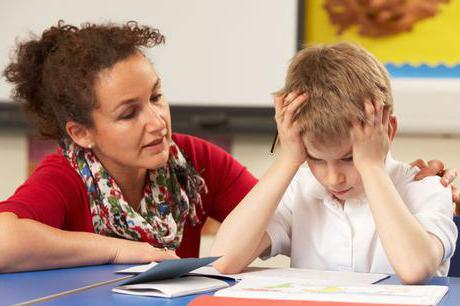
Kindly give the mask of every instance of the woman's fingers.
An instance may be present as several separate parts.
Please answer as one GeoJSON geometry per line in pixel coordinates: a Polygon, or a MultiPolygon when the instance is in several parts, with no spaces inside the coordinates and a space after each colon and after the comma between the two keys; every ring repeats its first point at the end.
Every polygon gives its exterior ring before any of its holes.
{"type": "Polygon", "coordinates": [[[443,173],[441,181],[442,184],[447,187],[449,185],[453,183],[453,182],[456,178],[458,174],[457,170],[452,168],[453,169],[447,169],[443,171],[443,173]]]}
{"type": "Polygon", "coordinates": [[[434,176],[443,171],[444,167],[443,163],[441,161],[437,160],[430,160],[428,163],[421,159],[418,159],[410,164],[411,166],[415,166],[419,168],[421,170],[415,175],[415,180],[419,180],[424,178],[428,176],[434,176]]]}
{"type": "Polygon", "coordinates": [[[156,249],[155,255],[154,253],[153,256],[155,259],[151,261],[160,261],[174,259],[179,259],[179,256],[176,255],[175,251],[172,250],[156,249]]]}
{"type": "Polygon", "coordinates": [[[460,194],[459,190],[455,185],[451,185],[452,193],[453,202],[455,203],[456,209],[456,215],[460,215],[460,194]]]}
{"type": "Polygon", "coordinates": [[[411,166],[413,167],[417,167],[422,170],[423,169],[427,167],[427,164],[425,160],[421,159],[417,159],[417,160],[410,163],[411,166]]]}

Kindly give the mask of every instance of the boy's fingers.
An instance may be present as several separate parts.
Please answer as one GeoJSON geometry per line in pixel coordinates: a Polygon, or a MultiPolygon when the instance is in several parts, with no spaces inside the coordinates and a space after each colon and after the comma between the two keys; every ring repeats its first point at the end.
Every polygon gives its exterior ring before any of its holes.
{"type": "Polygon", "coordinates": [[[360,120],[356,120],[352,122],[352,128],[350,129],[350,133],[351,141],[354,142],[354,141],[361,131],[363,127],[362,128],[362,124],[360,120]]]}
{"type": "Polygon", "coordinates": [[[388,126],[390,115],[390,107],[388,106],[384,106],[383,109],[383,114],[382,123],[384,127],[388,128],[388,126]]]}
{"type": "Polygon", "coordinates": [[[284,98],[283,105],[283,106],[287,106],[291,104],[300,94],[296,92],[291,92],[284,98]]]}
{"type": "Polygon", "coordinates": [[[275,120],[276,122],[280,122],[282,119],[284,115],[283,103],[285,96],[285,94],[281,95],[276,95],[274,96],[275,112],[275,120]]]}
{"type": "Polygon", "coordinates": [[[293,120],[294,115],[301,105],[307,101],[308,100],[308,96],[305,94],[301,94],[303,95],[298,95],[290,104],[285,107],[286,109],[285,115],[284,119],[290,124],[292,123],[292,118],[293,120]]]}
{"type": "Polygon", "coordinates": [[[380,101],[378,100],[373,103],[373,104],[375,112],[375,116],[374,121],[375,119],[374,125],[378,126],[383,124],[383,103],[380,101]]]}
{"type": "Polygon", "coordinates": [[[276,95],[274,96],[274,100],[275,110],[278,111],[279,111],[283,104],[284,96],[285,95],[276,95]]]}
{"type": "Polygon", "coordinates": [[[366,124],[373,126],[375,125],[375,110],[372,104],[369,100],[365,100],[364,106],[366,117],[366,124]]]}

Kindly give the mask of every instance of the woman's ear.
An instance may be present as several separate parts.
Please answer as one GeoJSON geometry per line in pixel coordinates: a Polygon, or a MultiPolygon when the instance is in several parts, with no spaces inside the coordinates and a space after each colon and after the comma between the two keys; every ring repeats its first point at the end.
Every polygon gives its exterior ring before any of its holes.
{"type": "Polygon", "coordinates": [[[398,129],[398,121],[396,116],[392,114],[389,118],[388,135],[391,143],[395,137],[398,129]]]}
{"type": "Polygon", "coordinates": [[[80,146],[86,148],[92,148],[94,145],[93,136],[90,130],[90,129],[83,125],[74,121],[68,121],[66,124],[66,131],[69,136],[73,141],[74,142],[80,146]]]}

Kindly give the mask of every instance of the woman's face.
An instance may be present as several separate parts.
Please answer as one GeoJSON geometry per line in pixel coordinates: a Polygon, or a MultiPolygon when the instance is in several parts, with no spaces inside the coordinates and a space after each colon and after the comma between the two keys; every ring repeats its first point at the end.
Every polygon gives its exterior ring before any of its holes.
{"type": "Polygon", "coordinates": [[[136,53],[128,58],[117,63],[111,68],[101,71],[97,77],[95,84],[95,89],[98,106],[93,110],[94,128],[90,131],[94,145],[93,150],[99,159],[107,169],[127,171],[136,169],[155,169],[166,164],[169,156],[169,145],[171,138],[171,121],[169,107],[162,94],[160,80],[155,72],[151,63],[140,53],[136,53]]]}

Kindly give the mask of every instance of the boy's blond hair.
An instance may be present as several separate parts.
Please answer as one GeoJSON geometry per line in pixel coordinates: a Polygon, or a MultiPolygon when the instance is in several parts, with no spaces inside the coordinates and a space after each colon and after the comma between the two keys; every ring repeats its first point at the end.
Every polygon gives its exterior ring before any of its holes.
{"type": "Polygon", "coordinates": [[[384,66],[371,54],[359,46],[348,43],[339,43],[332,45],[319,45],[308,47],[298,52],[294,57],[289,67],[285,87],[282,91],[286,93],[294,91],[308,94],[310,100],[299,108],[294,118],[300,125],[301,131],[310,141],[321,144],[344,139],[348,139],[352,122],[357,119],[364,120],[364,99],[368,98],[372,101],[382,101],[386,106],[391,107],[393,103],[389,76],[384,66]]]}

